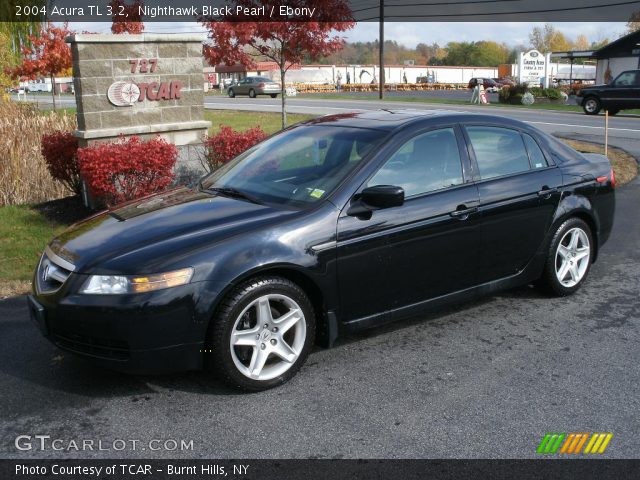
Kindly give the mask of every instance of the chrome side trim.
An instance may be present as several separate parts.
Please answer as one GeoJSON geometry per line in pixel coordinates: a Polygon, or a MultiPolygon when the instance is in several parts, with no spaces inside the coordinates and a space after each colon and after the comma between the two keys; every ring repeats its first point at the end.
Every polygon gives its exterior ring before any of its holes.
{"type": "Polygon", "coordinates": [[[316,253],[327,250],[338,247],[337,246],[337,242],[335,241],[330,241],[324,243],[312,246],[311,245],[311,250],[315,253],[316,253]]]}

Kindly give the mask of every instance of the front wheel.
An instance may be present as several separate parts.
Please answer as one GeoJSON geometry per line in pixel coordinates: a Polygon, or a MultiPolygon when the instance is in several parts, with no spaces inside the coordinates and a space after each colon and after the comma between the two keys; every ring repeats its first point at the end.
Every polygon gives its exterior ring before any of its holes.
{"type": "Polygon", "coordinates": [[[594,97],[588,97],[583,104],[583,108],[584,112],[588,115],[597,115],[601,109],[601,105],[599,100],[594,97]]]}
{"type": "Polygon", "coordinates": [[[248,94],[250,98],[256,98],[256,93],[254,89],[250,89],[252,90],[249,90],[248,94]]]}
{"type": "Polygon", "coordinates": [[[593,256],[593,240],[590,228],[584,221],[578,218],[569,218],[557,230],[551,242],[543,275],[540,283],[549,291],[559,296],[571,295],[579,289],[587,277],[593,256]]]}
{"type": "Polygon", "coordinates": [[[614,116],[619,113],[620,110],[618,109],[611,109],[607,111],[610,116],[614,116]]]}
{"type": "Polygon", "coordinates": [[[228,91],[228,95],[230,98],[234,98],[235,97],[235,93],[233,89],[229,89],[228,91]]]}
{"type": "Polygon", "coordinates": [[[270,94],[271,98],[276,98],[277,96],[277,94],[270,94]]]}
{"type": "Polygon", "coordinates": [[[223,300],[209,332],[208,367],[220,375],[222,379],[233,386],[250,391],[259,391],[268,389],[284,383],[294,376],[308,357],[315,335],[315,315],[310,301],[302,289],[289,280],[279,277],[260,277],[248,281],[238,287],[223,300]]]}

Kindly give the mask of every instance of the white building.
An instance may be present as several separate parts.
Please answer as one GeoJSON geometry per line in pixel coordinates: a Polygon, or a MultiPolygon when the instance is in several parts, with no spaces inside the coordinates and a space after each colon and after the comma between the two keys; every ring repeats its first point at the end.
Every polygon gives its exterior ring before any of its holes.
{"type": "Polygon", "coordinates": [[[615,78],[622,72],[626,70],[640,69],[640,30],[624,36],[594,52],[594,55],[597,61],[596,83],[607,83],[615,78]]]}

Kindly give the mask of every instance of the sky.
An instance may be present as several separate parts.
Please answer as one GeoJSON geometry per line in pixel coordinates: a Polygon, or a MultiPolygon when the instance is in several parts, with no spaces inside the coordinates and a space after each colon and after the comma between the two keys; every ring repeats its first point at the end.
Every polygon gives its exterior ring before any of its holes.
{"type": "MultiPolygon", "coordinates": [[[[469,41],[492,40],[514,46],[519,45],[528,45],[529,34],[534,26],[543,26],[543,23],[508,22],[490,23],[458,23],[448,22],[434,23],[412,22],[386,22],[385,27],[385,38],[412,48],[419,43],[430,44],[436,42],[442,46],[451,41],[469,41]]],[[[585,34],[590,42],[606,39],[613,40],[625,31],[625,23],[619,22],[560,22],[552,24],[570,39],[575,39],[580,33],[585,34]]],[[[161,22],[147,22],[144,30],[150,33],[172,33],[205,32],[199,24],[192,22],[165,23],[161,22]]],[[[348,41],[372,41],[378,38],[378,22],[361,22],[351,30],[343,34],[348,41]]],[[[76,31],[89,31],[109,34],[111,23],[72,23],[69,27],[76,31]]]]}

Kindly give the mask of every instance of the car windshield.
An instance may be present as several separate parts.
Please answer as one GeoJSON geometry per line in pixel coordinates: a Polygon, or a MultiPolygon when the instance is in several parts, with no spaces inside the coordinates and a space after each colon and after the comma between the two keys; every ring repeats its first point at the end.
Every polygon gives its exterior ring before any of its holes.
{"type": "Polygon", "coordinates": [[[304,208],[327,197],[355,167],[384,137],[379,130],[315,125],[301,125],[276,135],[256,145],[202,179],[201,186],[204,190],[241,197],[261,203],[296,208],[304,208]]]}

